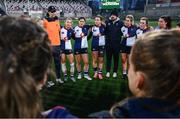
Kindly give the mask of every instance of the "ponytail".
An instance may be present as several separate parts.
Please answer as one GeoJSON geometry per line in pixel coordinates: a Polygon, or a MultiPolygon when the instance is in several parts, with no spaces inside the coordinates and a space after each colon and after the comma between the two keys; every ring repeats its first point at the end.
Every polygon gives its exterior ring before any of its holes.
{"type": "Polygon", "coordinates": [[[32,22],[27,20],[10,17],[5,17],[0,20],[0,83],[0,117],[7,118],[36,118],[41,117],[41,103],[39,94],[36,83],[40,83],[44,78],[44,76],[47,71],[51,58],[51,54],[50,45],[47,33],[39,26],[32,22]]]}
{"type": "Polygon", "coordinates": [[[0,57],[0,88],[1,92],[0,99],[0,117],[7,118],[25,118],[23,117],[29,118],[33,118],[40,117],[41,107],[39,98],[40,100],[39,94],[34,81],[29,75],[27,75],[21,66],[18,62],[18,60],[16,56],[8,50],[4,50],[6,51],[1,52],[0,57]]]}

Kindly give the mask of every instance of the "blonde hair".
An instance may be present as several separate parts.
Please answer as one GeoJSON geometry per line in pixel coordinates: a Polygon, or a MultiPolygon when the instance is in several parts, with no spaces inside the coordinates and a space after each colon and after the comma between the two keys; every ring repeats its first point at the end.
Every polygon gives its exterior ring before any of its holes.
{"type": "Polygon", "coordinates": [[[134,16],[132,15],[127,15],[126,18],[129,18],[132,23],[133,26],[134,24],[134,16]]]}
{"type": "Polygon", "coordinates": [[[66,18],[65,22],[69,20],[72,21],[72,18],[68,17],[69,18],[66,18]]]}

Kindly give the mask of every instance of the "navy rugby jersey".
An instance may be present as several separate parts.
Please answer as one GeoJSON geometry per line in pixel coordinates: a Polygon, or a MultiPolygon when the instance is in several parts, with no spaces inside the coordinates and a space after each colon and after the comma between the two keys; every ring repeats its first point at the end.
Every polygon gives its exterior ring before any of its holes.
{"type": "Polygon", "coordinates": [[[74,33],[74,30],[72,29],[67,29],[63,27],[61,29],[61,46],[62,50],[68,50],[72,49],[71,40],[72,37],[74,33]],[[67,40],[64,40],[65,39],[67,40]]]}
{"type": "Polygon", "coordinates": [[[148,29],[142,29],[138,28],[136,32],[136,34],[137,38],[143,34],[149,31],[148,29]]]}
{"type": "Polygon", "coordinates": [[[105,46],[105,26],[103,25],[99,26],[101,27],[93,26],[92,29],[92,37],[93,35],[92,40],[92,47],[105,46]]]}
{"type": "Polygon", "coordinates": [[[137,27],[133,25],[129,27],[123,26],[121,29],[121,30],[123,34],[123,39],[121,43],[122,45],[129,46],[133,46],[135,42],[136,38],[136,33],[137,27]]]}
{"type": "Polygon", "coordinates": [[[88,48],[87,36],[89,28],[89,26],[88,25],[84,25],[82,28],[78,26],[77,26],[74,28],[75,40],[74,48],[77,49],[88,48]],[[82,38],[82,34],[84,34],[84,35],[82,38]]]}

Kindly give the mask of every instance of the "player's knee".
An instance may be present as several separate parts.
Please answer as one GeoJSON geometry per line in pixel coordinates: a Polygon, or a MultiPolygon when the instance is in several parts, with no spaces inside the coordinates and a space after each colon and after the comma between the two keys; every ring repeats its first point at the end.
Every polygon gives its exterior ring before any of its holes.
{"type": "Polygon", "coordinates": [[[75,58],[71,57],[69,59],[70,64],[74,63],[74,59],[75,58]]]}
{"type": "Polygon", "coordinates": [[[126,58],[127,60],[126,56],[122,56],[122,62],[126,62],[126,58]]]}
{"type": "Polygon", "coordinates": [[[93,64],[96,64],[97,63],[97,59],[93,59],[93,64]]]}
{"type": "Polygon", "coordinates": [[[104,51],[99,51],[99,57],[104,57],[104,51]]]}
{"type": "Polygon", "coordinates": [[[105,61],[103,59],[99,59],[99,63],[101,64],[105,61]]]}
{"type": "Polygon", "coordinates": [[[84,63],[85,66],[88,66],[89,64],[88,60],[87,62],[86,60],[84,63]]]}
{"type": "Polygon", "coordinates": [[[81,66],[80,61],[76,61],[76,66],[80,66],[80,64],[81,66]]]}

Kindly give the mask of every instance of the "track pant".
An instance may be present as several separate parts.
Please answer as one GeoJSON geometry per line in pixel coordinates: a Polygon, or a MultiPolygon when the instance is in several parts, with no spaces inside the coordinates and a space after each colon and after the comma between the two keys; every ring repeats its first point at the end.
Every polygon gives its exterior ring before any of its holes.
{"type": "Polygon", "coordinates": [[[112,57],[114,61],[114,67],[113,72],[117,72],[118,68],[119,60],[119,52],[120,54],[119,48],[120,50],[119,46],[115,46],[107,45],[106,48],[106,71],[109,72],[110,72],[111,68],[112,57]]]}
{"type": "Polygon", "coordinates": [[[60,50],[60,46],[51,46],[52,50],[53,59],[54,59],[55,68],[56,76],[58,79],[61,78],[61,63],[60,50]]]}

